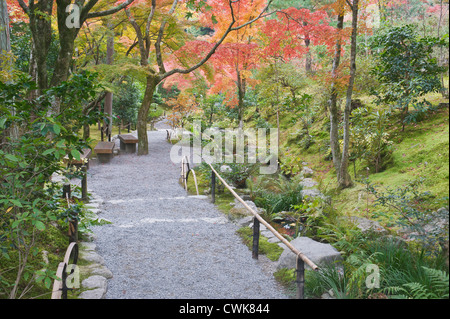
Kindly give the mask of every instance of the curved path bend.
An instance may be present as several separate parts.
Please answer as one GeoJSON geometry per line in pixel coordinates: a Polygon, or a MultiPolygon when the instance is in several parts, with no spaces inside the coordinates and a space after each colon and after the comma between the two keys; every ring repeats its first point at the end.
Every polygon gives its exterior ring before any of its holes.
{"type": "Polygon", "coordinates": [[[93,164],[89,170],[88,183],[89,189],[105,200],[101,208],[103,217],[113,223],[106,225],[93,227],[98,252],[105,260],[105,264],[113,274],[113,278],[108,281],[107,299],[143,298],[148,299],[166,298],[171,299],[181,298],[186,299],[268,299],[287,298],[282,289],[270,274],[264,271],[261,262],[253,259],[249,250],[235,233],[237,226],[231,222],[207,200],[187,196],[186,192],[178,183],[180,166],[171,162],[169,155],[171,144],[167,143],[165,130],[148,132],[149,138],[149,156],[141,156],[126,154],[114,157],[109,164],[93,164]]]}

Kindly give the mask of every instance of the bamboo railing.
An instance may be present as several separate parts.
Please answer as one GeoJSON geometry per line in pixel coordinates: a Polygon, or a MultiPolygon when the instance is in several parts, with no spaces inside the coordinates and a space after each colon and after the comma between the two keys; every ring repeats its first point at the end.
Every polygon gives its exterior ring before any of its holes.
{"type": "MultiPolygon", "coordinates": [[[[304,271],[305,269],[304,264],[306,263],[312,270],[316,271],[320,268],[303,253],[296,248],[253,209],[240,197],[220,175],[213,167],[212,165],[208,163],[211,169],[211,194],[212,202],[215,203],[215,182],[216,176],[231,193],[254,217],[253,222],[253,238],[252,257],[258,260],[259,234],[260,222],[269,230],[285,245],[296,255],[296,272],[297,294],[297,299],[304,299],[304,271]]],[[[187,191],[187,175],[190,170],[195,174],[193,170],[190,169],[187,157],[182,159],[182,175],[185,176],[183,181],[187,191]]],[[[196,183],[197,191],[198,195],[198,188],[196,183]]]]}

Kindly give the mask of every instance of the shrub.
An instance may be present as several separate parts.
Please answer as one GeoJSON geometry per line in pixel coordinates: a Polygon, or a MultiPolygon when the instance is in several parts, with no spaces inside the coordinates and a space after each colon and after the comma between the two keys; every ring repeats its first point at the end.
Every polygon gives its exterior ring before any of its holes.
{"type": "MultiPolygon", "coordinates": [[[[55,186],[49,182],[52,174],[56,172],[64,172],[64,157],[80,159],[80,151],[88,146],[88,142],[80,140],[78,133],[83,125],[96,123],[97,118],[84,116],[82,106],[95,95],[94,75],[74,75],[71,80],[63,83],[59,86],[45,91],[37,99],[30,99],[28,95],[36,89],[36,84],[27,78],[22,77],[15,83],[0,83],[0,204],[1,217],[0,222],[0,250],[2,261],[1,267],[4,267],[3,260],[14,259],[15,270],[7,273],[8,277],[1,275],[2,287],[10,298],[16,298],[27,293],[34,279],[39,278],[48,289],[55,274],[51,270],[41,271],[42,265],[31,262],[39,253],[38,243],[39,237],[58,217],[59,199],[54,198],[55,186]],[[61,101],[60,113],[53,116],[49,114],[55,100],[61,101]]],[[[6,270],[1,269],[0,275],[6,270]]]]}

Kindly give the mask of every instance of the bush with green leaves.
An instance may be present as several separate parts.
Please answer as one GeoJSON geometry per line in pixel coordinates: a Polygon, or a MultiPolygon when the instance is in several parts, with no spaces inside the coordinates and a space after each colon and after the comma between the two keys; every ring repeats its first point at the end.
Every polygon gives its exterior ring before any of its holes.
{"type": "Polygon", "coordinates": [[[264,208],[271,219],[276,216],[277,213],[284,211],[290,211],[294,210],[294,205],[298,205],[302,203],[303,197],[300,190],[304,189],[297,179],[290,180],[280,174],[275,178],[268,176],[263,176],[258,180],[252,183],[251,189],[255,204],[259,207],[264,208]]]}
{"type": "Polygon", "coordinates": [[[354,174],[356,179],[356,163],[358,160],[362,161],[365,167],[369,167],[370,170],[376,173],[383,171],[393,160],[393,143],[386,128],[389,118],[389,112],[381,109],[376,111],[369,107],[365,108],[358,108],[352,112],[351,135],[351,144],[350,157],[354,164],[354,174]]]}
{"type": "Polygon", "coordinates": [[[137,112],[139,107],[140,101],[140,93],[139,89],[135,83],[133,83],[132,79],[128,78],[122,82],[117,92],[114,93],[113,104],[113,114],[117,120],[118,124],[122,123],[125,125],[129,123],[136,124],[137,116],[137,112]]]}
{"type": "Polygon", "coordinates": [[[52,174],[58,172],[63,174],[65,169],[64,158],[79,160],[82,149],[87,148],[89,141],[80,140],[79,133],[83,125],[96,123],[98,119],[94,112],[90,117],[83,114],[82,106],[96,96],[95,74],[72,75],[71,80],[43,92],[35,99],[30,99],[30,94],[36,90],[36,83],[23,76],[14,83],[0,83],[0,234],[0,279],[3,292],[10,298],[24,297],[37,277],[49,288],[55,272],[48,269],[43,273],[41,265],[31,262],[37,258],[39,251],[38,245],[40,236],[58,219],[58,207],[62,204],[54,198],[55,186],[49,181],[52,174]],[[60,103],[60,113],[50,114],[55,102],[60,103]],[[13,269],[3,269],[4,264],[15,265],[13,269]]]}
{"type": "Polygon", "coordinates": [[[427,112],[431,105],[426,99],[422,98],[425,94],[432,92],[437,92],[441,89],[440,74],[446,70],[439,65],[433,54],[434,47],[448,45],[446,38],[424,37],[420,38],[417,33],[416,29],[412,24],[388,29],[380,34],[373,37],[371,45],[373,51],[378,53],[377,58],[377,62],[373,68],[372,73],[380,83],[379,87],[372,92],[377,98],[377,103],[382,104],[391,104],[396,108],[401,110],[402,122],[404,128],[405,123],[415,122],[421,114],[427,112]],[[410,113],[408,108],[412,105],[416,111],[410,113]]]}
{"type": "Polygon", "coordinates": [[[378,209],[373,215],[377,217],[385,217],[394,225],[398,227],[400,232],[406,237],[414,240],[418,245],[418,249],[423,251],[427,254],[435,256],[442,254],[443,247],[448,243],[449,239],[448,218],[448,198],[443,198],[436,201],[441,206],[447,206],[447,209],[436,210],[427,207],[426,203],[434,196],[429,192],[420,190],[425,178],[419,178],[408,182],[404,185],[395,189],[388,189],[381,191],[374,186],[370,184],[370,192],[376,196],[376,206],[378,209]],[[441,221],[448,221],[442,224],[441,221]]]}

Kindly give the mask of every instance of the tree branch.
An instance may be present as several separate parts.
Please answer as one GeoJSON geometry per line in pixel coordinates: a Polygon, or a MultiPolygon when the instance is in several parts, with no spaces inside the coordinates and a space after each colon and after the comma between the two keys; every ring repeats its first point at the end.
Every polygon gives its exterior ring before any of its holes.
{"type": "Polygon", "coordinates": [[[160,81],[174,74],[178,73],[183,74],[187,74],[197,69],[207,62],[215,52],[219,46],[220,46],[231,31],[238,30],[254,22],[263,17],[273,13],[274,12],[264,14],[267,10],[273,1],[274,0],[269,0],[267,5],[256,18],[249,21],[237,27],[233,27],[236,21],[235,18],[233,6],[231,5],[237,1],[229,0],[230,11],[232,20],[224,34],[203,59],[199,62],[190,68],[186,69],[179,69],[177,68],[165,73],[160,75],[160,81]]]}
{"type": "Polygon", "coordinates": [[[147,51],[145,45],[143,36],[140,27],[137,23],[130,11],[131,10],[127,9],[125,11],[130,23],[133,27],[135,30],[137,38],[139,44],[139,48],[141,57],[141,65],[143,66],[147,66],[148,64],[148,56],[146,53],[147,51]]]}
{"type": "Polygon", "coordinates": [[[83,8],[83,12],[86,8],[87,12],[86,19],[101,17],[113,14],[125,8],[133,2],[135,0],[128,0],[120,5],[108,10],[97,12],[88,13],[92,8],[98,1],[99,0],[90,0],[87,5],[83,8]]]}
{"type": "MultiPolygon", "coordinates": [[[[158,37],[155,43],[155,49],[157,62],[159,70],[159,73],[162,74],[166,73],[166,72],[162,58],[161,45],[162,39],[164,32],[165,27],[167,23],[167,19],[162,22],[159,32],[158,37]]],[[[168,15],[172,15],[178,3],[178,0],[174,0],[174,1],[171,8],[168,13],[168,15]]]]}
{"type": "Polygon", "coordinates": [[[28,7],[23,0],[18,0],[18,2],[21,7],[26,14],[29,14],[29,9],[28,7]]]}

